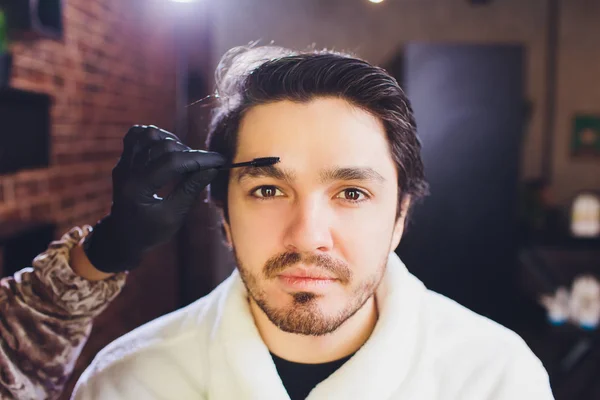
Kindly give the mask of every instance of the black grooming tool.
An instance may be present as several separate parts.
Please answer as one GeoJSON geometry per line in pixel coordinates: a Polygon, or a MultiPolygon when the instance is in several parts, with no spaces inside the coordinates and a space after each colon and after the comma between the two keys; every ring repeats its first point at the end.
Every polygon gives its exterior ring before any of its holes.
{"type": "Polygon", "coordinates": [[[280,157],[264,157],[262,158],[256,158],[251,161],[232,164],[223,166],[218,169],[222,169],[221,170],[225,169],[229,169],[248,166],[253,167],[261,167],[273,165],[280,161],[280,157]]]}

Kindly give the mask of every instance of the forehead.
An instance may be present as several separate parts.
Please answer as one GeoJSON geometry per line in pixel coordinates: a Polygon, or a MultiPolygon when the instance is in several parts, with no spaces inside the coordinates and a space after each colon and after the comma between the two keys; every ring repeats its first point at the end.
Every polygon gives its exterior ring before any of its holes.
{"type": "Polygon", "coordinates": [[[382,175],[395,173],[395,170],[384,128],[380,120],[371,114],[339,98],[318,98],[305,103],[297,103],[289,101],[281,101],[253,107],[246,114],[240,124],[235,162],[246,161],[258,157],[281,157],[281,167],[292,169],[298,172],[308,171],[331,167],[347,167],[362,166],[374,168],[382,175]]]}

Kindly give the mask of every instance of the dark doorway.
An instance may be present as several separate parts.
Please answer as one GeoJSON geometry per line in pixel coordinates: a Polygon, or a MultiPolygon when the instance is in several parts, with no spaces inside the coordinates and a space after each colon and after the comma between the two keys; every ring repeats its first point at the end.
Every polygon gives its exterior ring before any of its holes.
{"type": "Polygon", "coordinates": [[[516,292],[515,276],[517,252],[517,221],[518,175],[525,106],[524,93],[524,51],[521,46],[503,45],[464,45],[410,44],[403,51],[404,57],[402,81],[414,108],[418,129],[422,142],[426,175],[431,187],[431,195],[415,209],[412,221],[398,251],[408,268],[431,289],[448,296],[471,309],[508,325],[513,314],[513,299],[516,292]]]}

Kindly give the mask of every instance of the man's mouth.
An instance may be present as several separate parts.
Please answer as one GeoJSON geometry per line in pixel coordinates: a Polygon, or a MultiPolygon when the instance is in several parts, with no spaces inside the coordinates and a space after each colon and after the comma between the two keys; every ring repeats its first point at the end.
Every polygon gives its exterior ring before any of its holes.
{"type": "Polygon", "coordinates": [[[339,280],[326,271],[312,268],[311,269],[301,268],[290,268],[278,275],[278,280],[286,287],[291,289],[300,290],[304,289],[305,290],[321,288],[332,284],[339,280]]]}
{"type": "Polygon", "coordinates": [[[289,268],[282,272],[279,276],[283,277],[292,278],[304,279],[325,280],[336,280],[335,276],[325,271],[313,268],[296,268],[289,268]]]}

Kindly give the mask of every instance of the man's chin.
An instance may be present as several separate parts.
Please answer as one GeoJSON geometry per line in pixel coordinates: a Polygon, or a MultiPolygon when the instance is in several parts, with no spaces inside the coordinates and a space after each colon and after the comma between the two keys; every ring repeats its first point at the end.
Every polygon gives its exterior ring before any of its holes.
{"type": "Polygon", "coordinates": [[[295,334],[307,336],[322,336],[334,332],[344,321],[339,321],[334,318],[326,318],[323,314],[310,310],[310,307],[297,306],[292,308],[281,310],[276,313],[269,313],[268,316],[270,321],[282,331],[295,334]]]}

